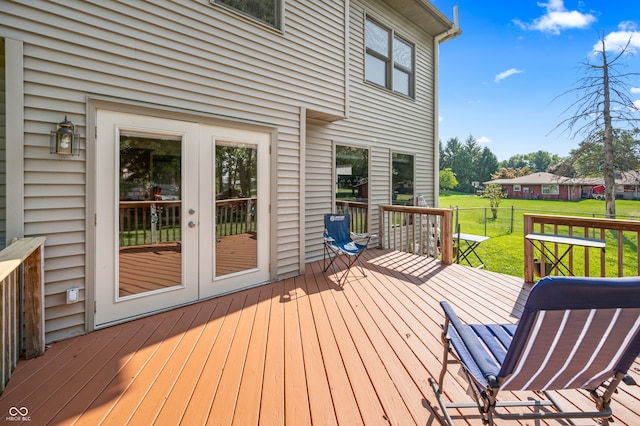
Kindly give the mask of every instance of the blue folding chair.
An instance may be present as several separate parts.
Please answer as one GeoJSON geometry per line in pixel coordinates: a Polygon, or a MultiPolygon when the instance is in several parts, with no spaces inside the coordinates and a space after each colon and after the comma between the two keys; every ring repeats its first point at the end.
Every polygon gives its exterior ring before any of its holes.
{"type": "Polygon", "coordinates": [[[444,348],[444,360],[438,383],[430,378],[430,383],[447,423],[453,425],[448,409],[477,407],[485,424],[493,425],[494,418],[514,420],[600,418],[603,425],[608,425],[612,412],[610,405],[612,395],[620,383],[634,384],[627,371],[640,353],[640,277],[610,278],[554,277],[542,278],[531,290],[518,324],[463,324],[448,302],[440,302],[446,316],[442,336],[444,348]],[[446,402],[443,397],[443,382],[447,367],[450,363],[460,363],[465,376],[469,383],[475,402],[446,402]],[[595,402],[596,411],[563,411],[550,391],[584,388],[595,402]],[[498,392],[503,391],[534,391],[547,397],[537,400],[497,402],[498,392]],[[513,412],[513,407],[528,407],[522,412],[513,412]],[[496,407],[510,407],[508,412],[496,407]]]}
{"type": "Polygon", "coordinates": [[[325,229],[324,234],[324,273],[331,267],[339,285],[345,280],[352,266],[356,265],[365,277],[366,274],[359,258],[367,247],[372,235],[368,234],[350,232],[350,221],[351,219],[349,214],[326,214],[324,220],[325,229]],[[342,264],[347,268],[339,277],[336,263],[337,259],[341,259],[342,264]],[[353,235],[358,242],[355,242],[352,238],[353,235]]]}

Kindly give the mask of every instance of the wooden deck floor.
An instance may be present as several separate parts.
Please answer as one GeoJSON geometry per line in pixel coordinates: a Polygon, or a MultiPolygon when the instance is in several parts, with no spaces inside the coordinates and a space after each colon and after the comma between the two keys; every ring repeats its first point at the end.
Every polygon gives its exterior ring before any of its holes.
{"type": "MultiPolygon", "coordinates": [[[[439,424],[437,406],[427,380],[439,374],[442,349],[439,337],[442,316],[438,302],[446,298],[455,306],[463,320],[515,322],[529,290],[521,279],[458,265],[442,266],[439,262],[397,252],[369,250],[365,264],[368,276],[352,275],[342,289],[335,284],[333,276],[321,272],[321,263],[307,264],[307,272],[301,276],[191,305],[53,344],[41,358],[20,362],[0,399],[0,422],[19,424],[5,418],[11,407],[28,410],[29,424],[131,425],[224,424],[253,425],[288,424],[292,425],[369,424],[426,425],[439,424]]],[[[613,403],[616,425],[640,425],[640,388],[623,384],[613,403]]],[[[461,379],[455,373],[447,378],[447,396],[466,400],[461,379]]],[[[574,390],[562,394],[565,404],[593,408],[589,398],[574,390]]],[[[453,418],[456,424],[481,424],[473,409],[453,418]]],[[[640,378],[637,361],[632,372],[640,378]]]]}

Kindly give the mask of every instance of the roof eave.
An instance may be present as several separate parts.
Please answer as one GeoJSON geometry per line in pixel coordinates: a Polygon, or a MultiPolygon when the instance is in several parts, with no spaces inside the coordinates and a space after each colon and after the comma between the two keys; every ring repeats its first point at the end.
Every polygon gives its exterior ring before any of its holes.
{"type": "Polygon", "coordinates": [[[453,27],[454,23],[450,20],[438,9],[429,1],[423,0],[382,0],[387,4],[418,26],[425,32],[434,37],[447,31],[453,27]]]}

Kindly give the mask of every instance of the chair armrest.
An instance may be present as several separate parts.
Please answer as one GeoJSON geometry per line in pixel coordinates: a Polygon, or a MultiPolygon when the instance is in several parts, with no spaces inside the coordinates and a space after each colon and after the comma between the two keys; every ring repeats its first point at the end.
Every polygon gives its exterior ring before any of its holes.
{"type": "Polygon", "coordinates": [[[376,234],[360,233],[350,232],[350,235],[359,239],[368,239],[373,238],[378,236],[376,234]]]}
{"type": "MultiPolygon", "coordinates": [[[[487,373],[495,367],[486,357],[490,355],[479,346],[479,340],[470,330],[468,326],[461,321],[449,303],[441,300],[440,304],[448,321],[450,327],[454,328],[466,350],[473,360],[490,387],[498,387],[499,385],[497,378],[494,374],[487,373]]],[[[446,328],[443,332],[447,333],[446,328]]]]}
{"type": "Polygon", "coordinates": [[[326,234],[324,234],[323,237],[325,242],[335,242],[336,240],[332,237],[326,234]]]}

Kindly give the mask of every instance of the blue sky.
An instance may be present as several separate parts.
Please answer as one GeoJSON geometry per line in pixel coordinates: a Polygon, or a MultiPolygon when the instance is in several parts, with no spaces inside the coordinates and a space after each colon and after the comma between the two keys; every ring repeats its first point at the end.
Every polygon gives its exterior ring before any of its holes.
{"type": "MultiPolygon", "coordinates": [[[[625,72],[640,72],[640,0],[514,0],[510,1],[450,0],[431,0],[453,22],[453,6],[458,6],[459,25],[463,32],[461,36],[440,45],[440,73],[439,100],[440,139],[443,143],[455,136],[463,143],[471,134],[482,147],[487,146],[501,162],[516,154],[526,154],[540,150],[563,156],[578,146],[580,139],[565,131],[566,126],[553,129],[572,114],[563,113],[575,100],[575,95],[559,96],[575,87],[581,75],[580,64],[589,58],[600,37],[604,35],[608,51],[616,44],[632,38],[631,54],[624,58],[625,72]]],[[[640,77],[630,81],[631,97],[640,106],[640,77]]]]}

